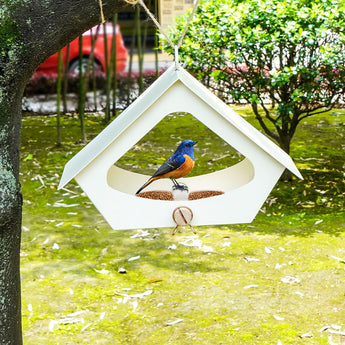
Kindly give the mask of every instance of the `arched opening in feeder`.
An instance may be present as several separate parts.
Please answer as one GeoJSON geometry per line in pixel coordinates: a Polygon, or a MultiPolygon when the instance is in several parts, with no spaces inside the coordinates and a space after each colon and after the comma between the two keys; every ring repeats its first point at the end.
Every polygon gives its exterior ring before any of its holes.
{"type": "MultiPolygon", "coordinates": [[[[199,141],[194,150],[195,164],[191,173],[178,181],[188,186],[188,193],[186,199],[190,201],[217,196],[241,187],[250,182],[254,177],[254,167],[250,160],[237,151],[235,147],[226,142],[201,122],[189,113],[178,112],[169,114],[165,117],[137,143],[109,168],[107,175],[107,182],[110,187],[121,192],[134,195],[138,188],[145,183],[156,170],[174,151],[179,143],[186,139],[197,140],[199,141]],[[188,133],[189,138],[181,137],[181,133],[188,133]]],[[[154,181],[136,196],[153,200],[163,200],[167,201],[176,200],[176,196],[172,192],[172,183],[169,179],[165,178],[154,181]]]]}

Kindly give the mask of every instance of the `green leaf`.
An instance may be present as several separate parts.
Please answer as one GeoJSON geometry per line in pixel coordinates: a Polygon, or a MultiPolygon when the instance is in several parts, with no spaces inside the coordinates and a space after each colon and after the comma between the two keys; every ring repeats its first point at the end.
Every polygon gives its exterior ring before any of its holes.
{"type": "Polygon", "coordinates": [[[24,162],[33,160],[33,155],[32,154],[28,154],[23,160],[24,162]]]}

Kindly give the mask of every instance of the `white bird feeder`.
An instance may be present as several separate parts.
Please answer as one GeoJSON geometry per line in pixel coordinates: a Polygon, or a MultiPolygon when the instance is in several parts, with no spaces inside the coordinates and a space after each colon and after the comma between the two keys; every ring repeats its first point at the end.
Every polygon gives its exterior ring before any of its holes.
{"type": "MultiPolygon", "coordinates": [[[[281,175],[286,168],[298,177],[302,177],[290,156],[252,126],[181,67],[173,65],[147,89],[147,90],[65,165],[59,188],[63,187],[74,178],[113,229],[173,227],[180,221],[180,225],[189,224],[193,226],[242,223],[250,223],[254,218],[281,175]],[[119,168],[114,165],[123,155],[166,116],[175,112],[186,112],[191,114],[244,156],[244,160],[226,169],[203,175],[178,180],[187,185],[190,193],[197,191],[217,191],[223,194],[195,200],[179,200],[167,201],[142,198],[135,195],[136,190],[147,181],[150,176],[135,173],[119,168]]],[[[145,190],[171,191],[171,181],[167,179],[160,179],[148,186],[145,190]]]]}

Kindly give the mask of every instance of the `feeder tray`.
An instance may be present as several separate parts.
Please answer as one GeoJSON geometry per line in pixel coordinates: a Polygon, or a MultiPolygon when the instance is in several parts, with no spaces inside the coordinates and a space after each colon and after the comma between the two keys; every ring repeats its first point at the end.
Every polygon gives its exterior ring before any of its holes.
{"type": "Polygon", "coordinates": [[[149,199],[158,200],[162,200],[173,201],[173,196],[171,192],[163,191],[149,191],[147,192],[143,192],[136,195],[139,197],[149,199]]]}
{"type": "MultiPolygon", "coordinates": [[[[143,192],[138,194],[137,196],[140,197],[155,200],[159,200],[174,201],[173,196],[171,192],[163,191],[149,191],[147,192],[143,192]]],[[[188,198],[188,200],[195,200],[212,197],[215,196],[224,194],[224,192],[218,191],[214,191],[211,190],[207,191],[198,191],[189,193],[188,198]]]]}
{"type": "Polygon", "coordinates": [[[204,191],[199,191],[191,192],[188,197],[188,200],[195,200],[212,197],[215,196],[224,194],[224,192],[220,191],[206,190],[204,191]]]}

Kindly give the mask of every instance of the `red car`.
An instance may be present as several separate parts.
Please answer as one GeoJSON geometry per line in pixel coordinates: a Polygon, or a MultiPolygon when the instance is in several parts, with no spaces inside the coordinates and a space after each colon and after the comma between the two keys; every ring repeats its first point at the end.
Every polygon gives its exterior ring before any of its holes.
{"type": "MultiPolygon", "coordinates": [[[[103,25],[100,25],[94,51],[94,63],[97,71],[105,72],[106,68],[106,63],[104,45],[104,29],[103,25]]],[[[118,25],[116,28],[116,60],[117,72],[123,71],[126,67],[127,57],[127,53],[119,27],[118,25]]],[[[70,72],[78,73],[79,67],[79,38],[77,38],[70,43],[70,51],[69,55],[68,68],[70,72]]],[[[82,35],[83,37],[82,47],[83,51],[83,64],[85,67],[92,49],[92,37],[95,37],[97,31],[97,27],[94,27],[87,31],[82,35]]],[[[35,72],[51,74],[57,73],[58,59],[58,53],[51,56],[42,64],[38,68],[35,72]]],[[[110,61],[112,47],[113,33],[113,25],[107,22],[106,27],[107,46],[108,54],[108,61],[110,61]]],[[[67,46],[62,49],[63,64],[66,65],[66,58],[67,46]]]]}

